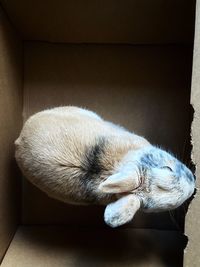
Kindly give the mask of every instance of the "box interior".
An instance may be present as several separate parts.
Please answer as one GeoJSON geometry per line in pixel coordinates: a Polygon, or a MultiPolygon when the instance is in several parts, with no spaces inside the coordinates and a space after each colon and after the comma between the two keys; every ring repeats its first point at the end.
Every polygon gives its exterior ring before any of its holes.
{"type": "Polygon", "coordinates": [[[83,207],[67,205],[48,197],[22,177],[14,161],[14,148],[13,143],[19,134],[23,122],[32,114],[43,109],[63,105],[76,105],[96,111],[106,119],[123,126],[145,137],[151,142],[168,149],[189,166],[190,164],[190,130],[193,113],[190,101],[195,1],[154,1],[154,5],[146,1],[102,1],[92,1],[84,2],[62,1],[57,5],[52,1],[10,1],[1,1],[0,22],[0,104],[0,117],[2,128],[0,135],[0,168],[2,169],[0,177],[0,220],[2,224],[0,228],[0,255],[3,260],[2,266],[47,266],[47,262],[52,266],[94,266],[101,257],[100,253],[104,251],[103,245],[108,243],[107,248],[114,247],[118,251],[123,250],[121,261],[116,261],[114,248],[104,253],[98,266],[145,266],[149,257],[149,266],[183,266],[183,251],[187,242],[183,234],[186,211],[185,205],[170,213],[146,214],[139,212],[131,223],[115,231],[107,228],[103,222],[104,207],[89,206],[83,207]],[[132,254],[132,250],[137,251],[138,258],[132,254]],[[146,258],[141,254],[141,250],[147,253],[146,258]],[[115,245],[121,242],[125,242],[125,246],[115,245]],[[101,243],[97,241],[101,232],[101,243]],[[83,255],[87,255],[86,259],[82,263],[83,255]],[[48,253],[54,251],[50,258],[48,253]],[[86,244],[80,240],[88,240],[86,244]],[[148,246],[152,247],[150,254],[148,246]],[[55,260],[51,260],[56,253],[55,260]]]}
{"type": "MultiPolygon", "coordinates": [[[[126,127],[130,130],[146,137],[153,143],[161,145],[172,151],[184,160],[188,152],[188,144],[190,133],[190,107],[189,102],[190,92],[191,48],[187,46],[169,46],[165,47],[159,46],[148,47],[144,46],[116,45],[82,45],[34,43],[25,43],[24,58],[24,120],[32,114],[42,109],[62,105],[71,105],[82,106],[97,112],[106,119],[126,127]]],[[[51,199],[31,185],[24,178],[23,187],[23,208],[22,219],[25,224],[59,223],[87,225],[103,225],[103,207],[96,207],[90,206],[80,207],[63,204],[51,199]],[[88,216],[83,216],[86,212],[88,216]]],[[[137,214],[130,227],[137,227],[167,229],[177,230],[177,226],[171,219],[169,212],[158,214],[137,214]]],[[[181,220],[177,223],[182,224],[181,220]]]]}

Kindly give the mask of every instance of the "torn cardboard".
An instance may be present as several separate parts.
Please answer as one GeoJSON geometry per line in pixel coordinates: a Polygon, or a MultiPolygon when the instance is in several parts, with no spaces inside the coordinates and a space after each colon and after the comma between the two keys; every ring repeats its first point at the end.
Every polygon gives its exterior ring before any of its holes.
{"type": "Polygon", "coordinates": [[[184,262],[184,266],[188,267],[195,266],[199,266],[200,264],[199,248],[200,240],[200,208],[199,210],[200,204],[200,198],[198,188],[199,190],[200,165],[199,167],[200,161],[200,139],[199,135],[200,131],[200,1],[198,0],[196,8],[196,21],[194,49],[193,60],[192,86],[191,91],[191,103],[194,109],[194,118],[192,124],[192,134],[191,132],[192,139],[192,143],[193,147],[192,156],[193,161],[196,167],[196,179],[197,192],[193,201],[190,206],[186,217],[185,230],[189,240],[188,245],[185,252],[184,262]]]}

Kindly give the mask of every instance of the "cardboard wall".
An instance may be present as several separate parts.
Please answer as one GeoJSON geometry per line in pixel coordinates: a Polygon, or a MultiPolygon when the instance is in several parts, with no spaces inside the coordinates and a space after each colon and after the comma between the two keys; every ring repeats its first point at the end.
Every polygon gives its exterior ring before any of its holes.
{"type": "MultiPolygon", "coordinates": [[[[189,103],[190,91],[191,57],[192,51],[191,47],[183,44],[192,44],[195,0],[145,1],[104,1],[61,1],[55,5],[55,1],[33,1],[1,0],[13,23],[12,28],[0,9],[0,153],[0,258],[2,257],[14,233],[20,218],[20,180],[14,159],[13,142],[19,133],[22,125],[22,90],[23,84],[22,45],[13,28],[16,27],[24,40],[37,40],[38,42],[25,42],[24,97],[24,120],[33,113],[45,108],[61,105],[79,105],[95,110],[107,119],[120,124],[146,137],[155,144],[159,144],[171,150],[187,163],[189,159],[189,150],[191,111],[189,103]],[[50,41],[64,43],[78,43],[81,45],[51,44],[40,41],[50,41]],[[83,45],[82,43],[98,43],[102,45],[83,45]],[[127,44],[146,44],[138,46],[124,45],[127,44]],[[122,45],[108,45],[108,43],[121,43],[122,45]]],[[[66,205],[49,198],[25,180],[23,184],[22,220],[23,224],[58,224],[94,226],[103,224],[103,207],[82,207],[66,205]]],[[[199,1],[197,1],[196,43],[195,48],[192,93],[191,101],[195,109],[192,134],[194,147],[193,157],[197,167],[196,174],[199,175],[200,150],[199,133],[200,127],[199,118],[200,114],[199,101],[200,53],[198,45],[200,41],[199,17],[200,9],[199,1]]],[[[199,232],[199,194],[188,211],[186,223],[186,234],[190,237],[185,256],[185,267],[200,266],[198,249],[200,237],[199,232]]],[[[148,215],[138,213],[133,222],[125,227],[136,227],[178,230],[182,229],[185,213],[181,207],[172,220],[168,213],[148,215]]],[[[45,246],[40,247],[36,239],[36,251],[40,252],[45,246]]],[[[56,238],[57,229],[52,237],[50,230],[47,236],[56,238]]],[[[49,257],[48,247],[45,255],[44,260],[49,257]]],[[[25,251],[21,258],[26,259],[27,255],[25,251]]],[[[22,238],[23,247],[27,245],[22,238]]],[[[161,244],[166,239],[161,237],[161,244]]],[[[38,260],[37,252],[34,260],[38,260]]],[[[58,262],[63,259],[58,256],[58,262]]]]}
{"type": "Polygon", "coordinates": [[[187,248],[186,248],[184,260],[184,267],[196,267],[200,266],[199,246],[200,244],[200,198],[199,192],[200,180],[200,0],[197,1],[196,14],[195,41],[194,45],[193,64],[192,87],[191,92],[191,103],[194,108],[194,119],[192,125],[192,143],[193,145],[192,158],[196,166],[196,178],[197,178],[196,182],[197,192],[194,200],[191,204],[186,219],[186,225],[185,232],[189,239],[187,248]]]}
{"type": "Polygon", "coordinates": [[[146,0],[88,0],[84,1],[80,0],[61,0],[57,2],[50,0],[19,0],[1,0],[14,24],[15,24],[25,40],[33,40],[48,41],[68,43],[121,43],[144,44],[188,43],[193,43],[193,28],[195,0],[166,0],[168,1],[156,0],[152,1],[146,0]]]}
{"type": "MultiPolygon", "coordinates": [[[[185,46],[145,46],[115,45],[74,45],[50,44],[38,42],[26,42],[25,47],[24,98],[24,120],[35,112],[47,108],[62,105],[74,105],[86,107],[97,112],[106,119],[122,125],[135,132],[148,138],[152,143],[161,145],[177,154],[183,160],[187,161],[187,144],[190,134],[190,104],[191,47],[185,46]]],[[[58,223],[72,225],[103,225],[103,207],[81,207],[66,205],[51,199],[24,180],[23,189],[23,223],[28,224],[54,224],[58,223]]],[[[131,226],[136,227],[170,229],[178,229],[168,212],[159,214],[137,214],[131,226]]],[[[183,218],[179,218],[178,225],[183,218]]]]}
{"type": "Polygon", "coordinates": [[[19,223],[20,209],[20,179],[17,175],[17,170],[14,158],[14,146],[13,142],[19,133],[22,123],[22,44],[17,37],[6,17],[0,8],[0,260],[5,252],[13,235],[15,232],[18,221],[19,223]]]}

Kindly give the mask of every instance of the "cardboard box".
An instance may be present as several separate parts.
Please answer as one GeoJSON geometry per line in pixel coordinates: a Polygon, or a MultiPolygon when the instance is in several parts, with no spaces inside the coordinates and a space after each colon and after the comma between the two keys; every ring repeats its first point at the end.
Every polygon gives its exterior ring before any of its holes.
{"type": "Polygon", "coordinates": [[[110,229],[103,224],[103,207],[83,207],[67,205],[49,198],[21,176],[14,159],[14,141],[18,136],[24,121],[33,113],[46,108],[63,105],[74,105],[86,107],[99,113],[106,119],[122,125],[135,132],[146,137],[151,142],[162,146],[170,150],[186,163],[190,165],[192,140],[192,159],[196,166],[196,176],[199,177],[200,151],[200,141],[199,137],[200,123],[200,2],[184,0],[156,1],[80,1],[64,0],[57,3],[53,1],[27,1],[2,0],[0,10],[0,256],[3,267],[15,267],[110,266],[154,266],[185,266],[189,267],[200,266],[199,246],[200,234],[200,200],[198,192],[187,210],[186,204],[171,213],[148,214],[138,213],[131,223],[119,229],[110,229]],[[195,32],[194,54],[193,55],[194,25],[196,25],[195,32]]]}

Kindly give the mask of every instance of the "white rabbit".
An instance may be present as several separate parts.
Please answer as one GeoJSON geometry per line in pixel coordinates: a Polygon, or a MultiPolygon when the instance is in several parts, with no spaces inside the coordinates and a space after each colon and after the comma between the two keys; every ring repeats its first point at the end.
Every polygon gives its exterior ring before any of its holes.
{"type": "Polygon", "coordinates": [[[51,197],[67,203],[78,204],[98,204],[107,205],[104,216],[105,222],[110,226],[115,227],[130,221],[138,209],[150,212],[167,210],[176,208],[194,193],[195,180],[191,171],[173,156],[165,151],[153,146],[145,139],[118,126],[104,120],[95,113],[84,109],[69,106],[50,109],[35,114],[26,121],[19,137],[15,142],[16,148],[16,159],[24,175],[35,185],[51,197]]]}

